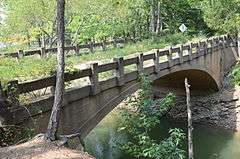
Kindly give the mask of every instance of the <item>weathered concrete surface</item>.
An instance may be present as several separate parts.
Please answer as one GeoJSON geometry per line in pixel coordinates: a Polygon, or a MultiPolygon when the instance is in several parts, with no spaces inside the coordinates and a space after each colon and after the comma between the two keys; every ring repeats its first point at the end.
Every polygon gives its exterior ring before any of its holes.
{"type": "MultiPolygon", "coordinates": [[[[100,93],[93,95],[88,95],[92,87],[88,86],[79,88],[75,88],[67,90],[64,99],[64,107],[61,115],[60,132],[66,134],[80,132],[82,139],[115,107],[125,99],[125,97],[135,92],[138,88],[138,70],[124,75],[124,80],[125,84],[122,86],[118,86],[118,79],[114,77],[105,81],[100,82],[100,93]]],[[[155,72],[155,67],[152,66],[145,68],[144,72],[149,74],[155,88],[161,88],[161,86],[170,86],[174,88],[180,87],[184,77],[188,77],[193,88],[199,89],[200,88],[209,88],[213,90],[221,89],[223,80],[224,71],[228,70],[236,61],[233,53],[232,48],[227,48],[223,49],[219,49],[207,54],[203,52],[198,54],[193,54],[194,58],[190,61],[188,56],[183,56],[183,63],[180,63],[180,59],[174,59],[172,62],[173,66],[169,68],[169,62],[160,63],[160,72],[155,72]]],[[[53,96],[47,96],[26,105],[32,115],[36,116],[38,131],[40,132],[44,132],[46,128],[53,100],[53,96]]],[[[23,109],[21,108],[14,111],[15,121],[20,122],[26,119],[29,119],[29,114],[23,109]]],[[[31,124],[31,119],[26,121],[31,124]]]]}
{"type": "MultiPolygon", "coordinates": [[[[195,96],[192,96],[191,99],[193,118],[193,122],[198,123],[206,124],[208,125],[220,127],[233,130],[240,131],[240,87],[232,85],[229,79],[225,78],[224,83],[224,87],[220,91],[215,93],[195,96]]],[[[168,111],[167,117],[172,118],[179,121],[187,121],[187,116],[185,96],[178,95],[175,106],[168,111]]]]}

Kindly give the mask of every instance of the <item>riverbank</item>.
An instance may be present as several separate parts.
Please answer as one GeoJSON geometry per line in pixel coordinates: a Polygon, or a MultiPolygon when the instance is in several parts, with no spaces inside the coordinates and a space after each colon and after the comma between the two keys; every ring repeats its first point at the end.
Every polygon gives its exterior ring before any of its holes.
{"type": "Polygon", "coordinates": [[[58,141],[54,142],[47,142],[43,140],[43,137],[36,136],[36,137],[29,141],[25,143],[14,146],[7,147],[3,148],[0,149],[0,158],[3,159],[52,159],[61,158],[61,159],[65,158],[72,159],[95,159],[95,158],[82,151],[70,149],[63,146],[60,145],[62,144],[58,141]]]}
{"type": "MultiPolygon", "coordinates": [[[[214,126],[226,129],[230,129],[236,131],[240,131],[240,87],[232,84],[228,78],[225,78],[222,89],[215,93],[206,95],[194,96],[191,97],[193,122],[207,125],[214,126]]],[[[178,121],[187,121],[187,110],[186,105],[185,96],[178,96],[176,100],[175,106],[168,111],[166,115],[167,117],[178,121]]]]}

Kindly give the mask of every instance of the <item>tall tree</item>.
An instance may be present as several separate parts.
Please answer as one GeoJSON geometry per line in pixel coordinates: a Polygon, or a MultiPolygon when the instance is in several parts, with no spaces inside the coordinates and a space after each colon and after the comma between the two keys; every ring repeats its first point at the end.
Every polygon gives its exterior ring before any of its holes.
{"type": "Polygon", "coordinates": [[[57,56],[57,62],[58,60],[56,79],[56,87],[55,91],[54,102],[48,126],[47,131],[45,135],[45,139],[53,141],[56,140],[60,116],[60,110],[63,104],[64,89],[64,72],[65,62],[64,58],[65,58],[64,52],[65,30],[64,20],[65,4],[65,0],[57,0],[57,49],[58,47],[57,56]]]}

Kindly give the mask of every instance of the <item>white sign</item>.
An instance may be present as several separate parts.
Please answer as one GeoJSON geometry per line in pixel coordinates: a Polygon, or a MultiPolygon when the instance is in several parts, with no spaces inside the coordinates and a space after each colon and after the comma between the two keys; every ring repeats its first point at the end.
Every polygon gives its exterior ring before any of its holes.
{"type": "Polygon", "coordinates": [[[179,28],[179,29],[182,33],[186,31],[187,30],[187,26],[186,28],[185,24],[182,24],[179,28]]]}

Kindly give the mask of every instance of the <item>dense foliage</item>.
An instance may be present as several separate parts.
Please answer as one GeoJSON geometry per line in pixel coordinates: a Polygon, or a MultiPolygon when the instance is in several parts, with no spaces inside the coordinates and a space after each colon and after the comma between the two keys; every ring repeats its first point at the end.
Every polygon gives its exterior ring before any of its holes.
{"type": "Polygon", "coordinates": [[[229,75],[231,78],[234,84],[235,84],[239,86],[240,86],[240,64],[236,64],[238,65],[234,66],[229,75]]]}
{"type": "Polygon", "coordinates": [[[173,105],[174,97],[172,93],[168,94],[164,99],[154,101],[151,96],[151,87],[149,79],[145,76],[141,76],[140,81],[141,85],[137,95],[129,97],[127,100],[128,107],[133,111],[126,110],[122,115],[123,119],[122,126],[119,130],[125,130],[132,138],[125,144],[121,145],[121,149],[134,157],[141,158],[156,158],[166,159],[164,158],[172,159],[176,159],[176,158],[180,159],[185,158],[184,154],[186,153],[181,148],[181,143],[185,136],[181,129],[171,129],[169,132],[169,137],[159,142],[152,139],[150,135],[151,130],[156,127],[160,123],[160,119],[164,111],[166,111],[169,107],[173,105]]]}
{"type": "MultiPolygon", "coordinates": [[[[88,1],[82,0],[67,0],[66,17],[66,35],[67,43],[70,44],[92,41],[97,41],[110,38],[119,37],[147,37],[153,33],[159,35],[179,32],[178,28],[182,23],[186,24],[189,30],[189,33],[194,33],[200,30],[204,30],[206,26],[203,20],[201,10],[191,5],[190,0],[103,0],[92,0],[88,1]]],[[[50,46],[55,44],[56,38],[56,32],[55,25],[56,21],[55,14],[55,0],[2,0],[0,8],[3,8],[6,16],[3,21],[0,27],[1,38],[0,41],[16,42],[19,44],[27,44],[30,46],[50,46]]]]}
{"type": "Polygon", "coordinates": [[[192,0],[194,5],[198,7],[202,10],[204,14],[203,15],[204,20],[210,28],[219,32],[220,33],[232,32],[235,33],[240,29],[240,0],[192,0]]]}
{"type": "Polygon", "coordinates": [[[27,127],[22,127],[14,125],[6,125],[8,126],[0,127],[0,147],[4,147],[9,146],[15,144],[19,144],[17,143],[23,142],[31,138],[34,134],[34,129],[26,128],[27,127]]]}

